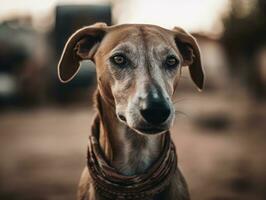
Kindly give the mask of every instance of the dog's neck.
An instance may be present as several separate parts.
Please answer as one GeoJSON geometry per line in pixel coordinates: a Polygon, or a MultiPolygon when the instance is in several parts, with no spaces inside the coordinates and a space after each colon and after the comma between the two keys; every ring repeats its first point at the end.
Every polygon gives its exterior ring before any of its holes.
{"type": "Polygon", "coordinates": [[[107,159],[113,167],[117,169],[120,174],[127,175],[135,175],[143,173],[150,167],[159,156],[162,149],[163,135],[149,136],[141,135],[128,127],[117,119],[115,112],[114,104],[107,101],[102,98],[99,92],[97,92],[96,95],[98,114],[100,118],[100,143],[103,150],[107,159]]]}

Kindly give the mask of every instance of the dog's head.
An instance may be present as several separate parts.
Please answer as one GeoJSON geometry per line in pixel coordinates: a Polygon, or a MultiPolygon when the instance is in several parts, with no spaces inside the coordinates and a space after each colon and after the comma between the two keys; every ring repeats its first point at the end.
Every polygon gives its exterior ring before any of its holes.
{"type": "Polygon", "coordinates": [[[102,23],[97,24],[80,29],[70,37],[64,48],[58,67],[58,71],[59,79],[63,82],[67,82],[71,80],[79,70],[79,62],[86,59],[92,60],[96,65],[98,88],[101,94],[107,101],[111,101],[115,107],[117,116],[120,121],[140,133],[145,134],[149,134],[162,133],[168,130],[173,122],[175,113],[172,98],[178,81],[180,77],[180,71],[182,66],[189,66],[190,76],[198,88],[202,90],[204,77],[202,68],[199,48],[195,39],[189,34],[182,29],[176,27],[172,30],[168,30],[154,25],[130,25],[108,26],[102,23]]]}

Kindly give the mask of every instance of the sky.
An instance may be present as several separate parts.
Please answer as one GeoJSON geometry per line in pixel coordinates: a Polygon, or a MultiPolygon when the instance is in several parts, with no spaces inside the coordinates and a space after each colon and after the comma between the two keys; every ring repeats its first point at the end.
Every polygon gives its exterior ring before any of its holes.
{"type": "Polygon", "coordinates": [[[213,33],[222,31],[222,25],[220,22],[220,16],[227,12],[229,8],[229,0],[164,0],[160,1],[152,0],[128,0],[127,3],[122,3],[125,5],[120,5],[122,11],[124,8],[127,12],[119,12],[118,18],[118,22],[121,23],[129,22],[132,23],[148,23],[160,25],[167,28],[171,28],[175,26],[180,26],[190,31],[213,32],[213,33]]]}
{"type": "Polygon", "coordinates": [[[33,16],[34,23],[40,23],[39,21],[45,16],[49,15],[53,12],[54,8],[57,4],[103,4],[111,2],[114,8],[113,17],[115,23],[148,23],[160,25],[166,28],[171,28],[175,26],[181,26],[189,31],[208,32],[206,33],[219,34],[222,30],[222,25],[220,21],[220,17],[229,10],[229,0],[108,0],[34,0],[1,0],[0,15],[0,20],[5,19],[15,14],[23,15],[24,14],[29,14],[33,16]]]}

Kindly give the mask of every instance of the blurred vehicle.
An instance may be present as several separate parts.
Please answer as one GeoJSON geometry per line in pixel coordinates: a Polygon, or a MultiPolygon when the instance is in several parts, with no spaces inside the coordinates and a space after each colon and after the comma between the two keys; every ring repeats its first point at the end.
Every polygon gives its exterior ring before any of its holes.
{"type": "Polygon", "coordinates": [[[43,91],[43,82],[42,78],[45,62],[42,58],[42,52],[44,52],[45,47],[42,36],[31,27],[31,18],[26,16],[23,18],[15,18],[1,23],[0,26],[0,105],[27,104],[34,104],[39,101],[43,91]]]}

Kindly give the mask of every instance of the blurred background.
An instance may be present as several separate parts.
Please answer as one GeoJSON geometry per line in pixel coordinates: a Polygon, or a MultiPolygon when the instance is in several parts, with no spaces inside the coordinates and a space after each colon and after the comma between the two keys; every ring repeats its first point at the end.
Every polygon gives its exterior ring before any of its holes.
{"type": "Polygon", "coordinates": [[[75,197],[80,174],[86,163],[86,145],[93,115],[92,96],[96,85],[94,65],[89,62],[83,62],[81,70],[74,80],[66,85],[59,83],[56,72],[56,66],[64,44],[69,36],[80,27],[102,21],[110,25],[124,23],[152,23],[168,28],[180,26],[186,29],[196,37],[201,48],[206,77],[205,89],[201,93],[196,90],[185,68],[175,98],[175,103],[178,113],[172,132],[172,136],[177,147],[180,166],[188,183],[193,200],[266,200],[266,194],[266,79],[266,0],[165,0],[161,1],[143,0],[62,0],[1,0],[0,15],[0,181],[0,200],[69,200],[75,197]]]}

